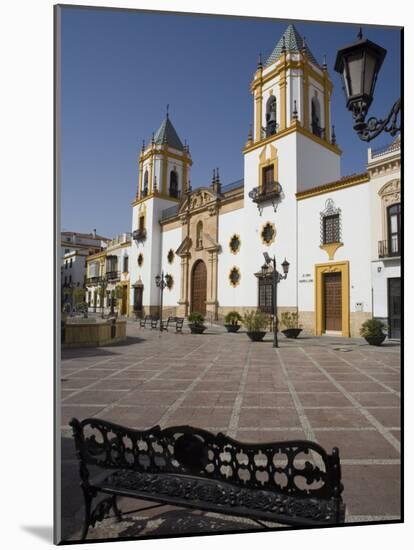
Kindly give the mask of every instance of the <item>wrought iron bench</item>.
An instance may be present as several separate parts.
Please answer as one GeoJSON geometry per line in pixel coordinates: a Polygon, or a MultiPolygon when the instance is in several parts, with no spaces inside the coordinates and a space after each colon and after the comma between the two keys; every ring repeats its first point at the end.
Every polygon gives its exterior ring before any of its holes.
{"type": "Polygon", "coordinates": [[[158,426],[144,431],[134,430],[99,419],[91,418],[80,421],[74,418],[71,422],[80,468],[81,487],[84,495],[85,515],[82,539],[86,538],[89,527],[102,520],[112,509],[119,521],[122,515],[117,505],[117,496],[131,497],[166,504],[251,518],[263,526],[262,520],[291,525],[323,525],[344,523],[345,507],[341,495],[343,489],[338,448],[334,448],[331,455],[316,443],[301,440],[270,443],[242,443],[220,433],[215,435],[205,430],[184,426],[162,429],[158,426]],[[87,466],[97,466],[107,477],[99,476],[93,481],[87,466]],[[92,507],[93,500],[100,492],[108,496],[92,507]]]}
{"type": "Polygon", "coordinates": [[[174,316],[169,316],[166,321],[163,322],[163,330],[169,331],[168,330],[170,325],[174,323],[175,323],[175,326],[176,332],[182,332],[183,322],[184,324],[184,318],[182,318],[174,316]]]}
{"type": "Polygon", "coordinates": [[[140,328],[145,328],[147,323],[147,322],[151,322],[152,318],[152,316],[150,315],[145,315],[145,317],[141,319],[140,320],[140,328]]]}
{"type": "Polygon", "coordinates": [[[152,316],[151,319],[151,329],[156,329],[158,325],[159,318],[157,317],[152,316]]]}

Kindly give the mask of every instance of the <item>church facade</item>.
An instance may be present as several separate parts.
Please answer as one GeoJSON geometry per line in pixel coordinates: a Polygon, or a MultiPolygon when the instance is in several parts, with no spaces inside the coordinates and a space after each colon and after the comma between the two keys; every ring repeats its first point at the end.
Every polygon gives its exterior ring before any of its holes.
{"type": "MultiPolygon", "coordinates": [[[[148,145],[143,145],[138,161],[138,186],[133,204],[131,240],[120,248],[119,262],[129,270],[121,276],[125,288],[122,309],[130,315],[159,314],[160,292],[154,278],[162,272],[167,276],[167,286],[163,293],[163,315],[187,316],[192,311],[200,312],[211,320],[221,319],[230,310],[244,311],[257,308],[272,313],[271,275],[262,269],[264,252],[276,257],[278,270],[285,259],[290,263],[288,277],[278,285],[278,312],[289,311],[299,312],[299,321],[303,328],[317,335],[329,333],[345,336],[358,336],[361,323],[379,311],[381,318],[388,319],[386,283],[379,283],[374,262],[390,265],[384,256],[379,258],[378,241],[394,242],[393,277],[399,278],[399,258],[394,240],[399,238],[399,218],[390,222],[387,207],[378,194],[392,179],[394,192],[392,204],[399,204],[400,167],[398,160],[382,171],[381,160],[388,161],[387,152],[365,173],[340,177],[340,151],[332,125],[330,103],[332,84],[325,64],[319,64],[293,25],[289,25],[266,62],[260,61],[251,84],[254,117],[244,150],[244,179],[223,185],[217,168],[209,185],[192,189],[190,184],[192,160],[188,146],[181,141],[168,115],[148,145]],[[398,236],[390,230],[389,223],[398,228],[398,236]],[[371,183],[380,176],[380,185],[371,183]]],[[[105,253],[98,258],[90,257],[87,265],[94,265],[95,275],[105,275],[105,253]]],[[[99,280],[87,279],[88,296],[98,292],[99,280]]],[[[399,158],[399,141],[393,144],[392,156],[399,158]]]]}

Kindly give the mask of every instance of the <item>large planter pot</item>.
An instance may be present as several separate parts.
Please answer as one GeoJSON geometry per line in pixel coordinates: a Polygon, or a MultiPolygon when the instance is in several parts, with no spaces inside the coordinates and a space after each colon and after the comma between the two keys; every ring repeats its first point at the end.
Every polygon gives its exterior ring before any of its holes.
{"type": "Polygon", "coordinates": [[[224,326],[226,327],[227,331],[227,332],[231,333],[235,333],[239,330],[241,325],[239,324],[225,324],[224,326]]]}
{"type": "Polygon", "coordinates": [[[382,335],[365,337],[365,339],[370,345],[374,345],[377,346],[381,345],[384,340],[385,340],[386,336],[385,334],[380,334],[382,335]]]}
{"type": "Polygon", "coordinates": [[[258,341],[262,341],[266,333],[266,331],[259,331],[249,332],[248,330],[247,334],[249,338],[253,341],[257,342],[258,341]]]}
{"type": "Polygon", "coordinates": [[[188,324],[190,325],[188,325],[192,334],[201,334],[205,331],[207,327],[203,325],[188,324]]]}
{"type": "Polygon", "coordinates": [[[282,330],[282,333],[286,336],[284,337],[296,339],[302,330],[301,328],[290,328],[288,329],[282,330]]]}

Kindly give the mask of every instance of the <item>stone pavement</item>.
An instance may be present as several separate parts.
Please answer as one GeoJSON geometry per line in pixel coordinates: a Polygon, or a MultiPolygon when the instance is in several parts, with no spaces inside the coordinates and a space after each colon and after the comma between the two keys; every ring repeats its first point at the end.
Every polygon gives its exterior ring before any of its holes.
{"type": "MultiPolygon", "coordinates": [[[[125,344],[96,349],[70,349],[62,351],[62,447],[63,539],[78,539],[82,516],[82,504],[77,467],[68,422],[74,416],[80,419],[93,416],[144,430],[158,423],[162,426],[188,424],[215,432],[222,431],[239,440],[261,442],[305,438],[319,443],[329,451],[335,446],[339,446],[348,522],[400,519],[400,348],[397,343],[387,342],[379,348],[369,346],[361,339],[303,337],[297,340],[288,340],[281,336],[279,349],[273,349],[270,340],[252,344],[244,333],[227,334],[219,327],[211,327],[204,335],[178,334],[139,328],[137,322],[128,322],[128,340],[125,344]]],[[[174,532],[174,525],[193,532],[259,528],[248,520],[229,520],[214,514],[199,514],[170,507],[165,507],[136,515],[120,527],[108,520],[98,528],[91,530],[89,537],[133,536],[174,532]]],[[[123,509],[138,509],[137,501],[123,502],[123,509]]]]}

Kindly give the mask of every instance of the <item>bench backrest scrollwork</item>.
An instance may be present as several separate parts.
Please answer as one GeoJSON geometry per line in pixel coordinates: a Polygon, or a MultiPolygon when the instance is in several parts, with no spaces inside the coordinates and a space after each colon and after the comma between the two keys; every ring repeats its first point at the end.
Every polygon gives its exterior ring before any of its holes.
{"type": "Polygon", "coordinates": [[[81,466],[92,465],[113,469],[131,469],[138,472],[155,473],[169,473],[189,475],[229,482],[242,487],[273,490],[292,496],[313,496],[317,498],[341,497],[342,488],[339,454],[335,447],[330,456],[323,448],[314,442],[300,440],[271,443],[246,443],[237,441],[221,433],[215,435],[205,430],[186,426],[170,427],[162,430],[159,426],[143,431],[126,428],[100,419],[89,418],[82,421],[73,418],[71,423],[81,466]]]}

